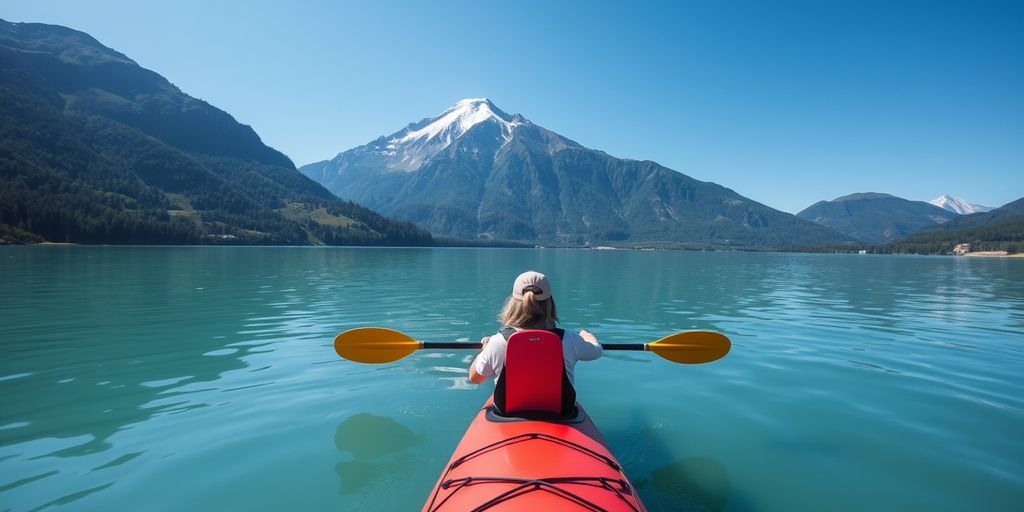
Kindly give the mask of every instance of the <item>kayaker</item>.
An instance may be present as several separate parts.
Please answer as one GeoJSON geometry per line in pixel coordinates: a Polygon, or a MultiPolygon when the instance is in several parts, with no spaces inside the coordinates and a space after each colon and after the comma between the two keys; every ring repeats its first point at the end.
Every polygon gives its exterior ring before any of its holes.
{"type": "Polygon", "coordinates": [[[485,337],[481,341],[483,348],[469,367],[469,380],[478,384],[493,376],[497,384],[504,366],[508,335],[519,330],[536,329],[554,332],[562,337],[562,350],[565,374],[570,385],[574,384],[574,367],[578,360],[593,360],[601,357],[603,350],[595,336],[586,330],[574,331],[556,329],[557,317],[556,308],[549,281],[544,274],[534,271],[527,271],[518,276],[514,283],[512,293],[506,300],[499,316],[499,320],[503,327],[498,333],[485,337]]]}

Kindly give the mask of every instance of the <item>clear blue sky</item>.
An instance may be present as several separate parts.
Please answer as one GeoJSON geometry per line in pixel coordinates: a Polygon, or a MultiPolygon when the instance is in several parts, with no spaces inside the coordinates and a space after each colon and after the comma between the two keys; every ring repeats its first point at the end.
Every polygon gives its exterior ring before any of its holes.
{"type": "Polygon", "coordinates": [[[508,113],[518,113],[584,145],[619,157],[653,160],[698,179],[716,182],[769,206],[794,213],[815,202],[855,192],[883,192],[923,201],[947,193],[993,207],[1024,196],[1024,1],[702,1],[639,5],[628,2],[410,2],[102,1],[6,0],[0,8],[3,19],[58,24],[81,30],[162,75],[185,91],[231,113],[300,165],[324,159],[424,118],[435,116],[462,97],[488,97],[508,113]]]}

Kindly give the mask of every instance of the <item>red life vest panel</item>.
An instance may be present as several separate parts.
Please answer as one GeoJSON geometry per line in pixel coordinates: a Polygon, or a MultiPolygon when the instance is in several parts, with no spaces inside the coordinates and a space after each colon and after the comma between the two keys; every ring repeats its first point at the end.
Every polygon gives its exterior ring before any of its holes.
{"type": "Polygon", "coordinates": [[[554,332],[542,330],[525,330],[516,332],[507,337],[508,341],[505,358],[505,365],[498,379],[494,394],[494,403],[500,414],[509,415],[536,412],[566,415],[571,412],[575,404],[575,392],[565,371],[562,344],[564,330],[558,329],[554,332]]]}

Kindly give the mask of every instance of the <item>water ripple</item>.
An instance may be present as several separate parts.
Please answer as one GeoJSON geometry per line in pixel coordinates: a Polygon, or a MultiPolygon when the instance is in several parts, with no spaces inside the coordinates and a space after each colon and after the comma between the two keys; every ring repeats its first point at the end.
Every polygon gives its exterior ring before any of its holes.
{"type": "Polygon", "coordinates": [[[426,351],[389,364],[367,365],[336,359],[330,342],[339,331],[360,326],[392,327],[426,341],[476,340],[495,329],[495,316],[513,275],[531,267],[551,274],[565,328],[587,327],[606,342],[648,342],[684,329],[715,329],[733,338],[733,352],[723,361],[695,366],[673,364],[650,353],[614,354],[577,366],[577,392],[652,509],[734,509],[745,510],[954,509],[1015,510],[1024,500],[1024,312],[1024,262],[921,258],[727,253],[397,249],[76,247],[72,248],[0,248],[9,256],[1,270],[0,310],[5,312],[0,358],[0,502],[14,511],[62,507],[87,510],[126,510],[147,502],[147,510],[216,509],[416,509],[491,385],[471,385],[465,375],[474,351],[426,351]],[[335,447],[354,447],[346,420],[374,418],[358,430],[359,442],[386,445],[390,431],[417,441],[393,453],[361,458],[335,447]]]}

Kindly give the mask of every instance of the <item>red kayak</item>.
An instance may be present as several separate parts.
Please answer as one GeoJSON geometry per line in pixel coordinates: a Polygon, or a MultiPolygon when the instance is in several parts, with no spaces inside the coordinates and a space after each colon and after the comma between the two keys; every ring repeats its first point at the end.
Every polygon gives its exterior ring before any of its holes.
{"type": "Polygon", "coordinates": [[[635,489],[629,481],[595,425],[581,407],[577,406],[570,416],[553,415],[546,419],[530,419],[500,416],[494,411],[492,399],[488,401],[473,420],[445,468],[423,508],[424,512],[460,511],[646,511],[635,489]]]}
{"type": "MultiPolygon", "coordinates": [[[[496,380],[494,395],[477,414],[442,473],[422,510],[426,512],[501,511],[646,511],[635,489],[629,481],[595,425],[575,400],[576,394],[564,363],[563,330],[554,329],[550,331],[523,330],[507,335],[504,366],[496,380]],[[494,401],[507,414],[499,415],[494,401]]],[[[455,342],[420,342],[394,330],[378,328],[355,328],[339,334],[334,341],[335,351],[344,358],[367,363],[394,362],[420,349],[486,348],[479,344],[455,342]]],[[[727,354],[731,345],[727,336],[710,331],[686,331],[646,344],[603,344],[603,350],[649,350],[674,362],[694,364],[713,361],[727,354]]]]}

